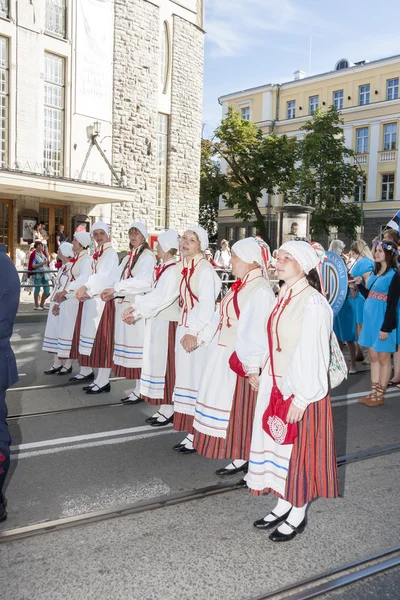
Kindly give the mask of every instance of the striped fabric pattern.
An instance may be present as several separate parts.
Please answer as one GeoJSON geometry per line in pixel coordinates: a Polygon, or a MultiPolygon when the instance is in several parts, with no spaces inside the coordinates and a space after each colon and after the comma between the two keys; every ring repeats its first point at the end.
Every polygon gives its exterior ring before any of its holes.
{"type": "Polygon", "coordinates": [[[81,335],[80,342],[84,341],[92,344],[91,354],[88,356],[79,354],[79,362],[80,366],[85,366],[95,368],[112,368],[113,364],[114,336],[115,306],[114,301],[110,301],[106,303],[94,340],[91,343],[90,340],[83,340],[81,335]]]}
{"type": "Polygon", "coordinates": [[[190,434],[194,433],[193,423],[194,417],[190,415],[175,412],[174,415],[173,425],[173,429],[177,431],[186,431],[190,434]]]}
{"type": "MultiPolygon", "coordinates": [[[[157,383],[160,382],[163,384],[158,387],[163,390],[161,397],[157,399],[146,396],[142,394],[142,398],[151,405],[168,404],[173,404],[172,400],[175,383],[176,374],[175,367],[175,348],[176,336],[177,322],[169,322],[168,335],[168,349],[166,369],[165,377],[161,378],[157,378],[157,383]]],[[[154,379],[152,375],[146,375],[142,373],[141,378],[142,381],[148,381],[149,385],[154,385],[153,381],[154,379]]]]}
{"type": "Polygon", "coordinates": [[[58,339],[56,338],[51,338],[47,336],[44,336],[42,350],[51,353],[57,353],[58,349],[58,339]]]}
{"type": "Polygon", "coordinates": [[[70,358],[77,360],[79,359],[79,343],[81,326],[82,318],[83,306],[84,302],[80,302],[79,305],[76,321],[74,331],[72,342],[70,354],[70,358]]]}
{"type": "Polygon", "coordinates": [[[281,495],[274,490],[269,488],[260,491],[256,490],[249,490],[254,495],[259,495],[271,492],[277,496],[282,497],[296,507],[300,507],[318,497],[329,498],[338,498],[337,466],[333,427],[332,413],[329,395],[322,400],[310,404],[306,410],[302,419],[299,424],[299,435],[294,442],[287,472],[285,493],[281,495]]]}
{"type": "Polygon", "coordinates": [[[195,430],[193,443],[199,454],[208,458],[225,459],[233,459],[249,460],[250,454],[250,447],[252,431],[257,394],[250,386],[247,379],[238,376],[228,426],[226,433],[226,439],[206,435],[195,430]]]}
{"type": "Polygon", "coordinates": [[[116,365],[114,362],[112,368],[116,377],[123,377],[130,380],[136,380],[140,379],[141,375],[141,369],[139,368],[133,368],[125,367],[121,365],[116,365]]]}

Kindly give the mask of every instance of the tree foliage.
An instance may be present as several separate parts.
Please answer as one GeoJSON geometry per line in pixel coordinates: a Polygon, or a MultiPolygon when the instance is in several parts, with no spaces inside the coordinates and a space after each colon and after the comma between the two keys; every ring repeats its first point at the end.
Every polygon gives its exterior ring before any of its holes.
{"type": "Polygon", "coordinates": [[[314,113],[313,119],[306,123],[301,129],[306,132],[304,138],[298,141],[298,166],[294,173],[293,181],[289,184],[284,196],[285,202],[313,206],[315,210],[311,220],[311,233],[315,236],[329,234],[332,226],[350,237],[354,237],[356,226],[361,224],[361,212],[359,206],[345,200],[353,197],[355,189],[360,183],[360,177],[364,175],[361,168],[355,161],[352,165],[351,158],[356,154],[353,150],[346,148],[343,130],[343,122],[337,109],[333,106],[326,111],[319,109],[314,113]]]}
{"type": "Polygon", "coordinates": [[[221,173],[219,163],[215,154],[211,140],[203,139],[201,143],[201,161],[200,184],[200,200],[199,223],[208,233],[210,242],[216,242],[217,238],[219,198],[224,191],[224,179],[221,173]]]}

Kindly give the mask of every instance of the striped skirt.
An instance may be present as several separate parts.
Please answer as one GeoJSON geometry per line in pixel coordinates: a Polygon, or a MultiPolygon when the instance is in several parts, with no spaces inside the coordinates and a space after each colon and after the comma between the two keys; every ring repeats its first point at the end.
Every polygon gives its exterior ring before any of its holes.
{"type": "Polygon", "coordinates": [[[90,356],[83,355],[79,354],[79,362],[80,366],[96,368],[113,368],[114,337],[115,305],[113,300],[106,303],[96,334],[92,350],[90,356]]]}
{"type": "Polygon", "coordinates": [[[80,301],[76,320],[72,342],[70,354],[70,358],[78,360],[80,359],[79,350],[79,343],[81,326],[83,309],[84,303],[80,301]]]}
{"type": "Polygon", "coordinates": [[[177,431],[186,431],[190,434],[193,434],[195,431],[193,426],[194,416],[175,412],[174,415],[173,425],[173,429],[177,431]]]}
{"type": "Polygon", "coordinates": [[[257,394],[251,387],[247,379],[238,376],[227,430],[225,439],[207,435],[195,430],[193,444],[199,454],[208,458],[222,459],[243,460],[249,460],[251,439],[255,407],[256,406],[257,394]]]}
{"type": "Polygon", "coordinates": [[[141,369],[139,368],[133,368],[125,367],[121,365],[117,365],[113,362],[112,369],[116,377],[121,377],[125,378],[129,380],[136,380],[140,379],[141,375],[141,369]]]}
{"type": "MultiPolygon", "coordinates": [[[[286,489],[283,497],[294,506],[301,507],[318,497],[329,498],[338,498],[337,463],[334,439],[332,413],[329,395],[322,400],[311,404],[306,410],[302,419],[299,423],[299,434],[293,445],[286,482],[286,489]]],[[[282,497],[279,493],[269,487],[261,491],[251,489],[250,493],[256,496],[271,492],[277,496],[282,497]]]]}
{"type": "Polygon", "coordinates": [[[176,377],[175,364],[175,350],[177,322],[169,322],[168,335],[168,346],[165,378],[164,393],[163,398],[157,399],[142,395],[142,399],[152,405],[168,404],[171,405],[173,404],[172,400],[176,377]]]}

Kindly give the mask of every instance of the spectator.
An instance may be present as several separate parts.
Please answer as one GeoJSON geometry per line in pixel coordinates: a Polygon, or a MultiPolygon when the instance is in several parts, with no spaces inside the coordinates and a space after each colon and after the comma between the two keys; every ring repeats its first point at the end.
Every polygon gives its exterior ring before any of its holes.
{"type": "Polygon", "coordinates": [[[57,251],[58,251],[60,244],[66,241],[68,239],[67,238],[64,232],[64,224],[60,224],[57,232],[56,233],[56,247],[57,251]]]}
{"type": "Polygon", "coordinates": [[[208,260],[214,268],[218,268],[218,264],[215,261],[212,256],[212,253],[210,249],[207,249],[205,252],[205,256],[206,260],[208,260]]]}
{"type": "Polygon", "coordinates": [[[43,311],[45,308],[44,304],[50,293],[49,283],[46,277],[46,271],[48,271],[49,260],[44,251],[43,241],[37,240],[34,244],[34,249],[31,254],[29,261],[29,271],[33,272],[31,274],[34,286],[34,301],[35,305],[34,310],[38,310],[43,311]],[[39,303],[39,297],[41,289],[43,287],[43,292],[39,303]]]}
{"type": "Polygon", "coordinates": [[[223,238],[221,241],[221,250],[216,251],[214,259],[218,266],[224,269],[230,269],[231,265],[231,252],[229,246],[229,242],[223,238]]]}

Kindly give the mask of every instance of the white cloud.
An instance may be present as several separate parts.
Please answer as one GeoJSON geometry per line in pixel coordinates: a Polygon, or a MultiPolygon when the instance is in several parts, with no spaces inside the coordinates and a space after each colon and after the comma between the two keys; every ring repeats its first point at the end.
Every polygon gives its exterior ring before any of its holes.
{"type": "Polygon", "coordinates": [[[208,36],[208,40],[211,44],[211,53],[215,56],[236,56],[244,53],[251,48],[264,43],[266,35],[273,33],[291,33],[301,35],[308,35],[313,31],[320,30],[328,27],[328,23],[310,10],[296,5],[290,0],[210,0],[207,6],[206,17],[206,29],[208,36]]]}

